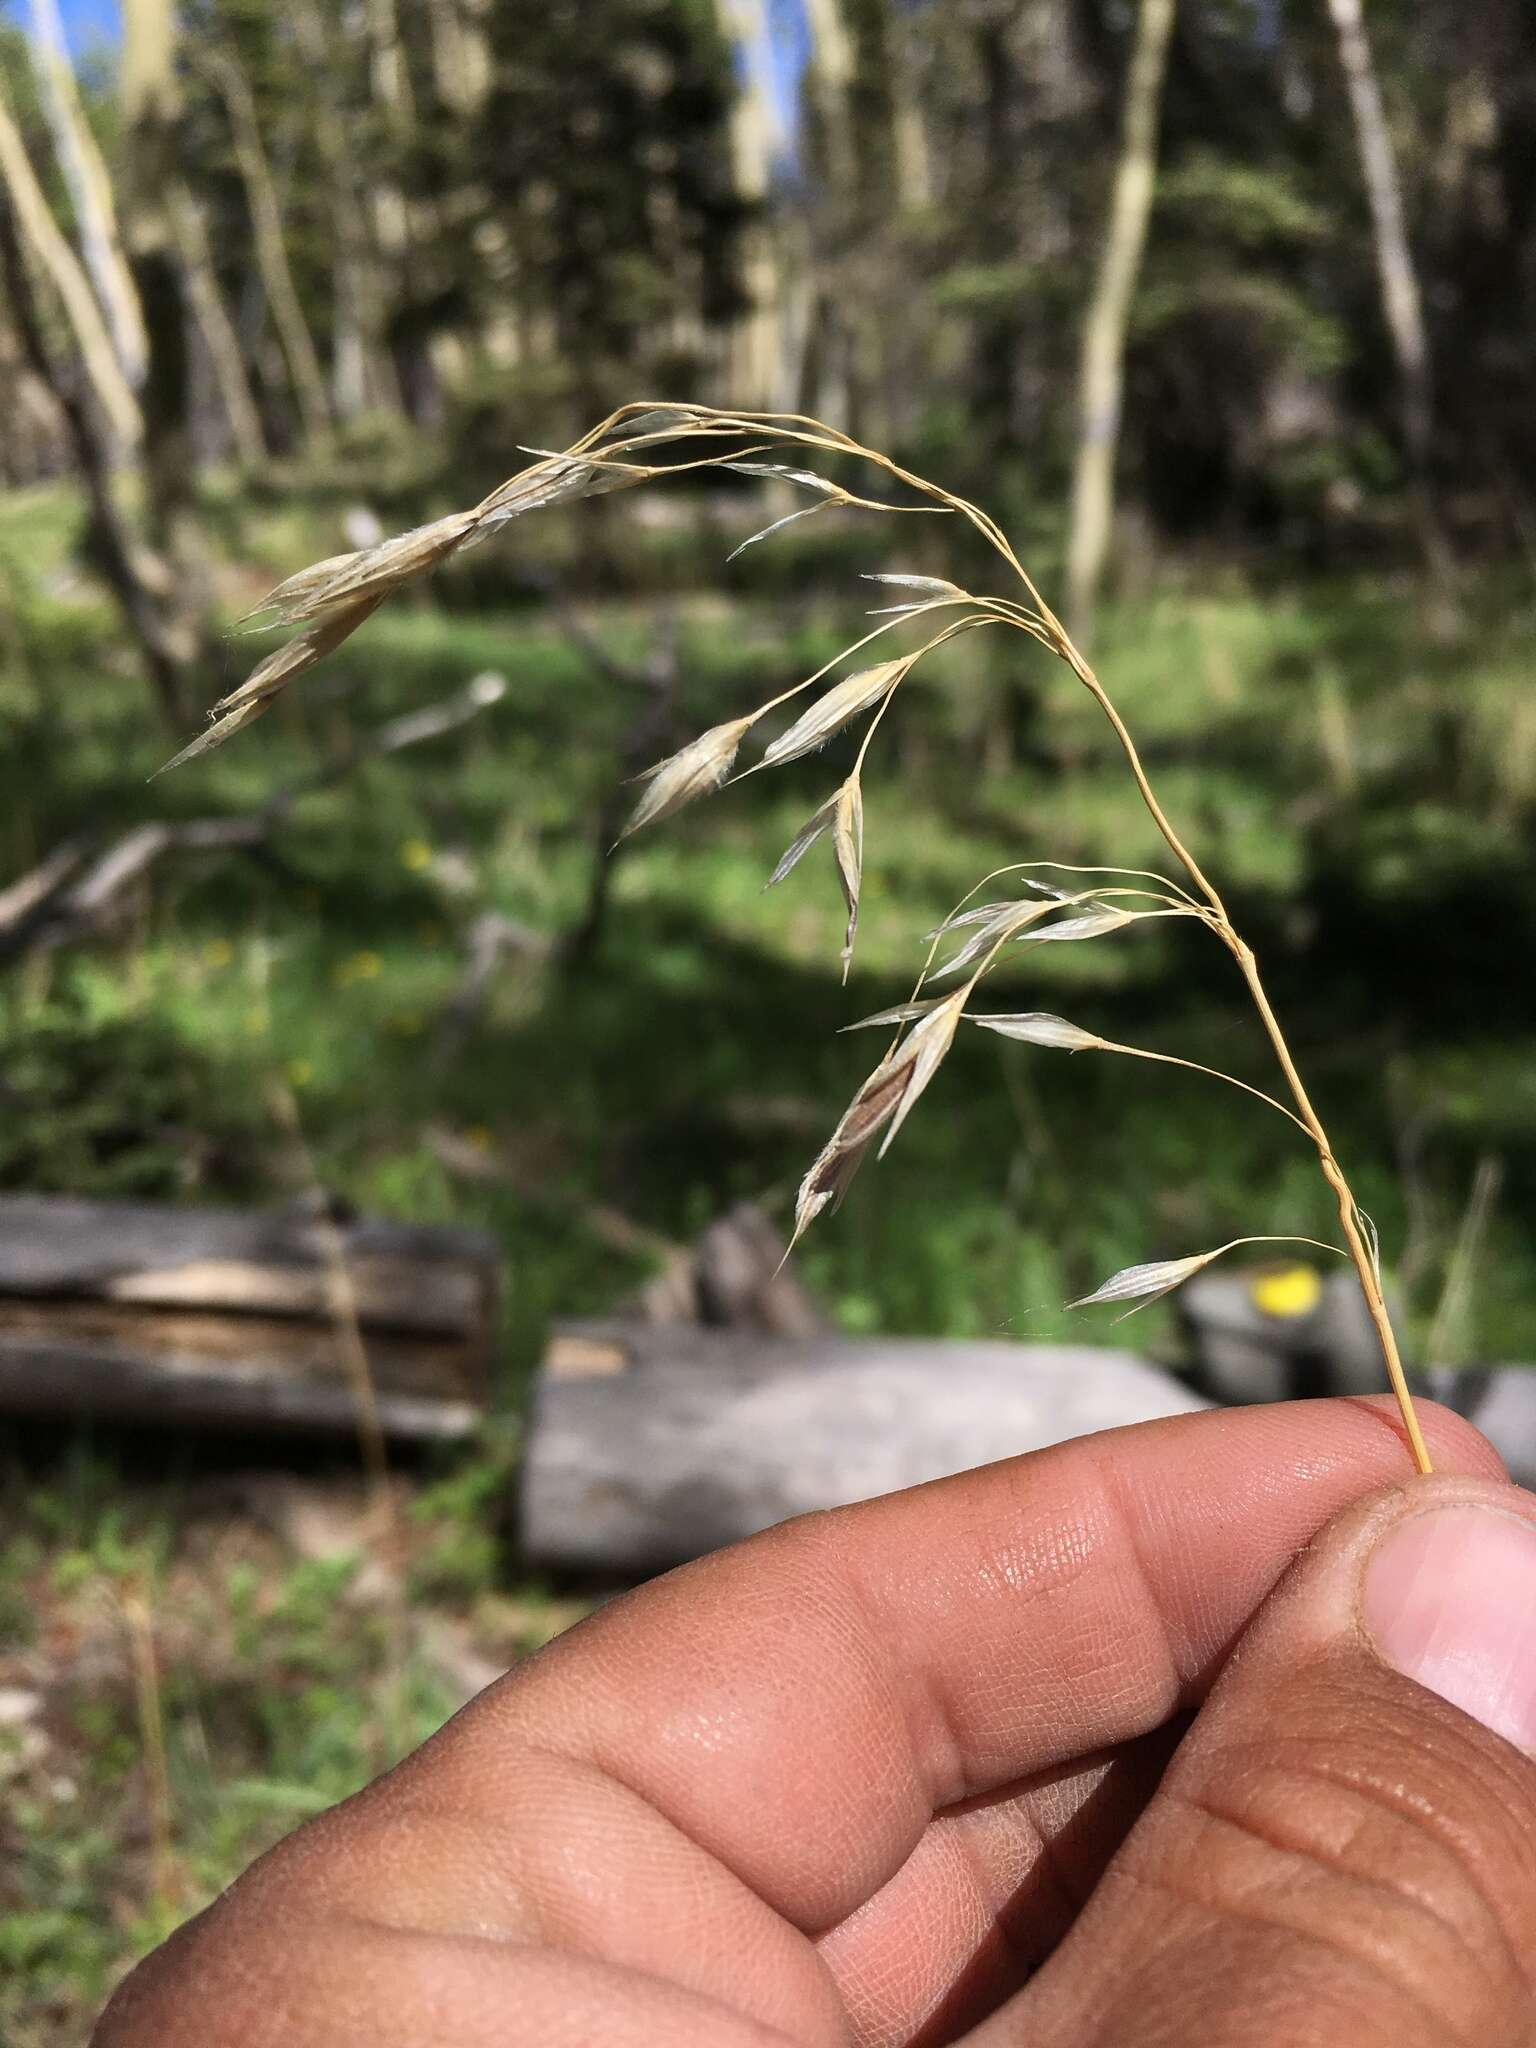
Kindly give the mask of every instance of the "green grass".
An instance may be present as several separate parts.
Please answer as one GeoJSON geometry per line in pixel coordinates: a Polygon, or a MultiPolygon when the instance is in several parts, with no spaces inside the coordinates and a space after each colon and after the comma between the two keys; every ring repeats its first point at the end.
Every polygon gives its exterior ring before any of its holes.
{"type": "MultiPolygon", "coordinates": [[[[858,963],[846,994],[832,973],[840,908],[817,856],[766,897],[761,879],[833,775],[819,758],[747,783],[626,848],[602,950],[577,977],[533,959],[507,969],[467,1046],[440,1067],[429,1056],[472,915],[496,907],[554,941],[575,922],[592,871],[592,827],[627,711],[618,692],[535,615],[450,617],[424,607],[384,615],[257,731],[202,766],[147,789],[140,778],[166,751],[130,678],[78,677],[66,695],[40,684],[10,718],[11,831],[34,847],[158,814],[246,808],[376,722],[496,664],[511,678],[509,696],[472,727],[300,802],[263,863],[241,856],[167,864],[127,932],[10,977],[0,1007],[16,1109],[0,1139],[0,1179],[11,1184],[259,1201],[288,1192],[263,1089],[287,1078],[324,1179],[363,1208],[487,1223],[506,1245],[511,1276],[510,1381],[532,1362],[549,1315],[605,1306],[635,1280],[580,1228],[581,1210],[601,1200],[679,1236],[744,1192],[785,1202],[802,1166],[878,1048],[837,1028],[900,994],[929,927],[988,867],[1026,856],[1156,862],[1158,845],[1087,702],[1026,653],[1004,704],[985,664],[936,666],[870,773],[868,875],[858,963]],[[500,1177],[457,1179],[430,1139],[444,1125],[480,1143],[500,1177]],[[1007,729],[994,772],[976,778],[977,720],[1007,729]]],[[[1435,1126],[1422,1201],[1449,1222],[1477,1151],[1499,1149],[1518,1187],[1526,1149],[1519,1090],[1484,1079],[1520,1067],[1524,1023],[1498,993],[1502,961],[1473,960],[1491,1005],[1475,1024],[1476,986],[1460,983],[1449,1017],[1439,960],[1467,964],[1466,932],[1422,919],[1421,967],[1395,945],[1420,908],[1481,896],[1528,920],[1520,793],[1477,787],[1493,767],[1469,740],[1449,787],[1431,755],[1437,720],[1479,729],[1495,694],[1515,695],[1513,619],[1503,642],[1428,662],[1409,646],[1393,594],[1341,591],[1197,600],[1167,593],[1110,624],[1102,658],[1165,794],[1265,947],[1298,1041],[1391,1245],[1401,1127],[1427,1115],[1435,1126]],[[1319,675],[1345,706],[1319,737],[1319,675]]],[[[958,1333],[1083,1331],[1055,1305],[1115,1263],[1237,1232],[1325,1228],[1327,1197],[1285,1129],[1194,1080],[998,1045],[968,1034],[890,1159],[810,1241],[805,1271],[852,1325],[958,1333]]],[[[1263,1052],[1221,961],[1186,935],[1131,933],[1099,946],[1042,953],[1013,984],[1019,1000],[1263,1079],[1263,1052]]],[[[771,613],[698,605],[682,630],[690,719],[745,705],[828,652],[851,621],[823,599],[782,630],[771,613]]],[[[615,646],[640,648],[647,619],[632,607],[607,621],[615,646]]],[[[1524,1333],[1497,1317],[1479,1341],[1507,1352],[1524,1333]]],[[[1151,1319],[1101,1333],[1107,1341],[1146,1341],[1151,1319]]]]}
{"type": "MultiPolygon", "coordinates": [[[[66,575],[77,508],[45,491],[0,504],[0,885],[65,837],[255,806],[384,719],[500,668],[510,691],[474,724],[299,801],[264,853],[167,861],[111,934],[13,965],[0,982],[0,1187],[272,1204],[297,1192],[270,1092],[288,1086],[325,1185],[366,1211],[483,1224],[503,1247],[508,1278],[500,1404],[513,1417],[551,1318],[611,1308],[643,1277],[586,1220],[598,1203],[681,1240],[742,1195],[787,1216],[796,1181],[881,1046],[839,1027],[904,995],[931,925],[990,867],[1028,857],[1159,865],[1159,847],[1094,708],[1041,656],[954,648],[888,719],[868,777],[867,881],[857,964],[846,991],[835,973],[842,911],[822,848],[765,896],[776,855],[834,783],[845,749],[748,782],[626,846],[600,948],[575,972],[557,962],[592,880],[595,822],[633,706],[478,554],[472,611],[421,601],[383,613],[249,735],[167,782],[144,781],[171,749],[97,593],[66,575]],[[548,942],[505,967],[464,1044],[433,1057],[473,917],[494,908],[548,942]]],[[[1411,1332],[1427,1328],[1477,1159],[1497,1155],[1505,1187],[1477,1284],[1470,1355],[1531,1356],[1536,1125],[1527,995],[1513,969],[1536,934],[1536,723],[1525,705],[1530,599],[1489,587],[1459,644],[1425,641],[1406,588],[1352,582],[1268,591],[1223,576],[1160,591],[1106,619],[1098,654],[1167,802],[1260,950],[1300,1060],[1409,1298],[1411,1332]]],[[[496,1530],[509,1464],[499,1444],[421,1492],[393,1578],[411,1597],[360,1595],[358,1559],[298,1557],[249,1515],[203,1506],[193,1478],[146,1485],[128,1452],[106,1445],[0,1487],[0,1687],[47,1670],[46,1754],[1,1730],[1,2037],[15,2048],[63,2048],[121,1964],[306,1812],[354,1787],[434,1726],[456,1697],[426,1622],[445,1618],[497,1660],[534,1643],[567,1612],[519,1585],[496,1530]],[[146,1848],[143,1712],[122,1647],[125,1591],[155,1612],[175,1832],[169,1881],[146,1848]],[[98,1644],[95,1678],[57,1645],[98,1644]]],[[[1197,1077],[1006,1044],[968,1030],[894,1148],[803,1247],[801,1272],[846,1328],[1170,1345],[1170,1309],[1122,1324],[1062,1309],[1117,1266],[1256,1233],[1329,1234],[1327,1193],[1291,1128],[1197,1077]]],[[[1036,1007],[1266,1083],[1265,1054],[1227,962],[1200,934],[1165,928],[1042,953],[989,987],[989,1007],[1036,1007]]],[[[862,626],[841,585],[810,584],[786,601],[779,562],[765,598],[677,595],[687,717],[694,730],[797,678],[862,626]]],[[[325,504],[246,508],[251,553],[275,571],[336,545],[325,504]]],[[[654,616],[627,597],[587,608],[616,651],[643,653],[654,616]]]]}
{"type": "Polygon", "coordinates": [[[514,1599],[499,1589],[501,1558],[486,1529],[508,1486],[510,1442],[494,1438],[450,1476],[399,1501],[393,1529],[366,1536],[353,1489],[342,1488],[333,1514],[344,1543],[326,1556],[296,1556],[279,1517],[283,1496],[233,1488],[212,1496],[207,1474],[149,1480],[79,1444],[52,1467],[48,1485],[25,1484],[18,1465],[0,1472],[0,1509],[8,1539],[0,1556],[0,1662],[32,1672],[56,1645],[38,1717],[0,1727],[0,2036],[10,2048],[78,2041],[124,1963],[214,1896],[249,1861],[300,1821],[358,1788],[436,1729],[465,1696],[454,1650],[492,1668],[511,1662],[569,1622],[578,1609],[525,1587],[514,1599]],[[156,1845],[148,1758],[163,1752],[171,1837],[156,1845]],[[155,1659],[148,1679],[134,1665],[130,1614],[147,1615],[155,1659]]]}

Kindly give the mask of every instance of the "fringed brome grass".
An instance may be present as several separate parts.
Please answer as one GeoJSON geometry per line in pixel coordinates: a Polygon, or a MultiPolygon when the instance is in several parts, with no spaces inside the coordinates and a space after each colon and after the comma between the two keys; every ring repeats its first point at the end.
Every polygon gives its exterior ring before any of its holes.
{"type": "MultiPolygon", "coordinates": [[[[775,884],[827,837],[848,915],[842,956],[845,980],[856,937],[863,858],[862,770],[872,742],[903,682],[927,655],[954,638],[988,627],[1019,632],[1060,660],[1108,719],[1138,792],[1184,879],[1110,866],[1070,869],[1050,860],[1027,861],[983,879],[971,897],[1008,878],[1015,892],[974,904],[968,897],[933,934],[910,1001],[864,1022],[896,1033],[804,1178],[797,1195],[793,1238],[842,1197],[872,1144],[884,1154],[942,1063],[963,1022],[1051,1051],[1111,1053],[1191,1068],[1242,1090],[1293,1123],[1314,1148],[1337,1207],[1342,1246],[1320,1246],[1350,1258],[1359,1277],[1418,1470],[1431,1469],[1383,1294],[1375,1231],[1353,1197],[1270,1004],[1253,951],[1232,924],[1220,894],[1165,815],[1120,712],[994,522],[983,510],[811,417],[644,403],[623,407],[564,452],[545,453],[477,505],[355,554],[331,558],[288,578],[252,615],[303,628],[216,707],[212,723],[169,767],[214,749],[263,714],[285,687],[335,649],[393,592],[533,510],[718,467],[805,491],[812,501],[741,543],[738,553],[788,524],[842,506],[886,515],[939,514],[967,521],[998,556],[1023,595],[979,595],[928,575],[884,574],[873,579],[902,593],[870,631],[823,668],[743,715],[717,725],[648,772],[625,833],[659,821],[726,782],[753,730],[790,702],[808,700],[747,771],[772,768],[815,751],[856,720],[868,719],[851,768],[799,831],[768,880],[775,884]],[[1155,918],[1199,922],[1236,962],[1275,1056],[1287,1101],[1178,1056],[1114,1042],[1047,1013],[985,1014],[971,1004],[992,969],[1042,945],[1103,939],[1155,918]],[[815,470],[767,457],[804,450],[879,472],[886,496],[866,496],[815,470]],[[875,643],[917,630],[920,644],[828,680],[834,670],[875,643]],[[671,447],[721,442],[718,452],[651,459],[671,447]]],[[[1125,1302],[1137,1308],[1166,1294],[1229,1250],[1266,1239],[1242,1238],[1183,1258],[1126,1268],[1075,1305],[1125,1302]]]]}

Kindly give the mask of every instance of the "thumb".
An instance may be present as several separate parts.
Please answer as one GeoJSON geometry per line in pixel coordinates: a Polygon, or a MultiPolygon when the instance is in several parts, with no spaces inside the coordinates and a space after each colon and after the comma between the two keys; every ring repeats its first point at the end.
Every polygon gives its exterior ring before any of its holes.
{"type": "Polygon", "coordinates": [[[1213,2048],[1531,2048],[1536,2031],[1536,1497],[1491,1482],[1449,1477],[1414,1481],[1358,1504],[1325,1529],[1258,1613],[1139,1820],[1067,1940],[1019,2002],[976,2039],[1169,2048],[1196,2040],[1213,2048]]]}

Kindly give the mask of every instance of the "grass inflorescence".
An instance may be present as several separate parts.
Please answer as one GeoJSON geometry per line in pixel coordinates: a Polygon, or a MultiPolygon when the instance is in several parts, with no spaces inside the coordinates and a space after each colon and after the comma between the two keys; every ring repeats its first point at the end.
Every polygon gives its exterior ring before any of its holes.
{"type": "MultiPolygon", "coordinates": [[[[1109,866],[1072,875],[1043,859],[1012,869],[1017,893],[974,905],[968,898],[936,929],[909,1003],[880,1015],[897,1033],[802,1180],[795,1204],[795,1238],[842,1196],[873,1144],[886,1151],[968,1021],[1049,1050],[1109,1052],[1191,1066],[1241,1089],[1295,1124],[1313,1147],[1337,1208],[1342,1247],[1357,1273],[1417,1467],[1431,1469],[1384,1297],[1375,1231],[1351,1191],[1274,1012],[1252,948],[1235,927],[1219,892],[1169,820],[1119,708],[1039,591],[1002,531],[983,510],[820,421],[797,415],[735,413],[706,406],[641,404],[623,407],[566,450],[545,453],[474,506],[357,553],[329,558],[286,579],[251,614],[302,628],[216,706],[214,721],[170,766],[210,751],[261,716],[294,680],[340,646],[390,595],[531,511],[703,470],[725,469],[806,492],[811,502],[741,543],[746,548],[793,521],[840,506],[887,514],[935,513],[965,520],[1004,564],[1023,596],[976,594],[942,579],[899,573],[881,578],[903,594],[865,635],[799,682],[712,728],[648,771],[625,832],[657,822],[726,783],[757,727],[770,734],[753,774],[809,755],[859,719],[868,719],[851,770],[798,832],[769,880],[777,881],[828,833],[848,914],[843,953],[845,976],[856,938],[864,847],[863,766],[898,691],[925,658],[956,638],[987,627],[1020,633],[1061,661],[1108,722],[1145,809],[1184,879],[1109,866]],[[1218,1069],[1109,1040],[1045,1013],[975,1014],[971,999],[996,966],[1044,944],[1094,941],[1167,918],[1202,925],[1234,960],[1273,1052],[1290,1105],[1218,1069]],[[885,496],[870,496],[802,464],[807,449],[840,465],[873,467],[885,496]],[[867,647],[917,627],[921,644],[828,678],[867,647]],[[776,714],[815,691],[785,725],[776,714]],[[694,454],[697,443],[717,443],[719,452],[694,454]],[[788,450],[801,461],[765,460],[788,450]]],[[[1156,1300],[1246,1237],[1205,1252],[1122,1269],[1083,1302],[1156,1300]]]]}

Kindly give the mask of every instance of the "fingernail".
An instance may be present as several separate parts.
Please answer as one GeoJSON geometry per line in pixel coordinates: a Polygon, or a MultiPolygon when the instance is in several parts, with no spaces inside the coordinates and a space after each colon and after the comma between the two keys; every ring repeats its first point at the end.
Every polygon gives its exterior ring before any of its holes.
{"type": "Polygon", "coordinates": [[[1425,1511],[1396,1526],[1381,1541],[1367,1565],[1362,1605],[1363,1617],[1383,1660],[1521,1748],[1536,1753],[1536,1527],[1513,1515],[1490,1507],[1460,1506],[1425,1511]]]}

